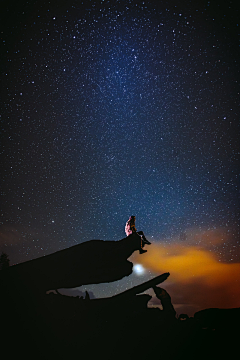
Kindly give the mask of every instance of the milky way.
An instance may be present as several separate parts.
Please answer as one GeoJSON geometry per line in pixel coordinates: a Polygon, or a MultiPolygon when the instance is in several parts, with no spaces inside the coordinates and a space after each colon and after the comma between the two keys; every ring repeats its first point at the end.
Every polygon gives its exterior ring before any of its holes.
{"type": "MultiPolygon", "coordinates": [[[[124,227],[129,215],[136,215],[136,229],[143,230],[149,239],[157,243],[166,244],[176,240],[189,246],[188,231],[218,231],[220,240],[212,244],[211,250],[220,262],[234,263],[239,261],[239,191],[238,184],[239,164],[239,84],[238,7],[233,1],[225,1],[223,6],[211,1],[176,2],[144,1],[19,1],[17,5],[2,4],[1,36],[2,92],[1,129],[2,133],[1,150],[2,169],[1,184],[1,250],[9,254],[11,264],[26,261],[91,239],[116,240],[125,237],[124,227]]],[[[119,283],[101,287],[100,293],[112,294],[131,285],[136,275],[119,283]]],[[[201,238],[198,237],[194,246],[201,246],[201,238]]],[[[141,279],[149,278],[150,272],[145,272],[141,279]]]]}

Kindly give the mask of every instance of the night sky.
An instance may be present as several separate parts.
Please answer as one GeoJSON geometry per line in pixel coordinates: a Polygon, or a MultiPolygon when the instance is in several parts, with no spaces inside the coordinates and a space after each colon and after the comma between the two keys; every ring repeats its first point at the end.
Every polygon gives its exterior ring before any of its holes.
{"type": "Polygon", "coordinates": [[[1,6],[1,202],[0,250],[9,255],[11,265],[42,256],[91,239],[118,240],[125,237],[124,226],[130,215],[136,215],[136,230],[142,230],[152,243],[146,254],[133,256],[134,265],[140,264],[131,276],[116,283],[82,287],[82,291],[89,289],[98,297],[112,295],[169,270],[171,275],[164,285],[171,295],[178,314],[184,310],[190,313],[205,307],[240,307],[239,218],[239,58],[239,15],[237,1],[138,1],[134,0],[88,1],[20,1],[16,2],[2,1],[1,6]],[[195,288],[201,289],[205,297],[201,299],[195,288]]]}

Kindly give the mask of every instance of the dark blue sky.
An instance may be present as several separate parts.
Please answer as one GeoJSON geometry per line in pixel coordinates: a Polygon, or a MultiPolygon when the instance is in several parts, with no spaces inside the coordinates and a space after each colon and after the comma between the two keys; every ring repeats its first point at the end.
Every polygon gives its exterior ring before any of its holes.
{"type": "Polygon", "coordinates": [[[17,5],[3,1],[1,13],[1,63],[2,67],[1,154],[2,165],[1,186],[1,249],[10,255],[11,264],[38,257],[90,239],[123,239],[125,222],[131,214],[136,216],[138,230],[143,230],[147,236],[157,242],[171,243],[172,239],[188,242],[186,232],[190,229],[221,229],[228,234],[228,241],[212,249],[221,261],[237,261],[239,245],[239,140],[239,17],[237,2],[227,1],[222,5],[212,1],[69,1],[19,1],[17,5]]]}

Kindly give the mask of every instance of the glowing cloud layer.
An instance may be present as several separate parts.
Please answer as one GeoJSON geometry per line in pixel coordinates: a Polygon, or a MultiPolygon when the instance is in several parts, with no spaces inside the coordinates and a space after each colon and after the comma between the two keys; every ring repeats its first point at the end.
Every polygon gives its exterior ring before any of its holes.
{"type": "MultiPolygon", "coordinates": [[[[135,254],[133,260],[155,273],[160,274],[166,272],[170,272],[170,277],[164,286],[171,296],[174,304],[178,307],[184,306],[185,308],[193,306],[195,311],[205,308],[214,307],[227,308],[240,307],[240,263],[226,263],[220,262],[207,246],[204,240],[201,245],[195,246],[184,243],[175,242],[169,245],[158,244],[154,243],[148,248],[148,252],[143,255],[135,254]]],[[[218,241],[215,233],[213,238],[214,244],[218,241]]],[[[208,233],[207,238],[211,240],[208,233]]]]}

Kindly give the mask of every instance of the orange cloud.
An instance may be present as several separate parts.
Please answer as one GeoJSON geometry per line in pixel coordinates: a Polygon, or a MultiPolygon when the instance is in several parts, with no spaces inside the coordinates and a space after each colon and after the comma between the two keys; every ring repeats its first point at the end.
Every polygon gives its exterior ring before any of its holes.
{"type": "MultiPolygon", "coordinates": [[[[143,255],[134,254],[131,260],[141,264],[146,268],[156,274],[160,274],[166,272],[170,272],[170,277],[163,285],[170,294],[176,307],[193,307],[195,311],[206,308],[213,307],[227,308],[240,307],[240,263],[226,263],[220,262],[214,254],[210,250],[203,247],[190,245],[183,243],[175,243],[170,244],[170,245],[155,243],[148,247],[148,252],[143,255]]],[[[212,240],[207,233],[207,238],[215,244],[220,241],[215,232],[212,240]]],[[[202,244],[206,243],[204,238],[202,244]]]]}
{"type": "Polygon", "coordinates": [[[152,244],[147,253],[142,256],[138,255],[136,259],[138,263],[142,263],[145,267],[150,269],[155,272],[165,272],[170,271],[172,280],[179,281],[185,283],[194,280],[194,278],[201,278],[205,283],[212,284],[216,278],[220,282],[226,282],[230,277],[240,274],[240,264],[236,263],[232,264],[219,262],[212,253],[204,249],[191,246],[189,247],[177,244],[167,246],[152,244]]]}

